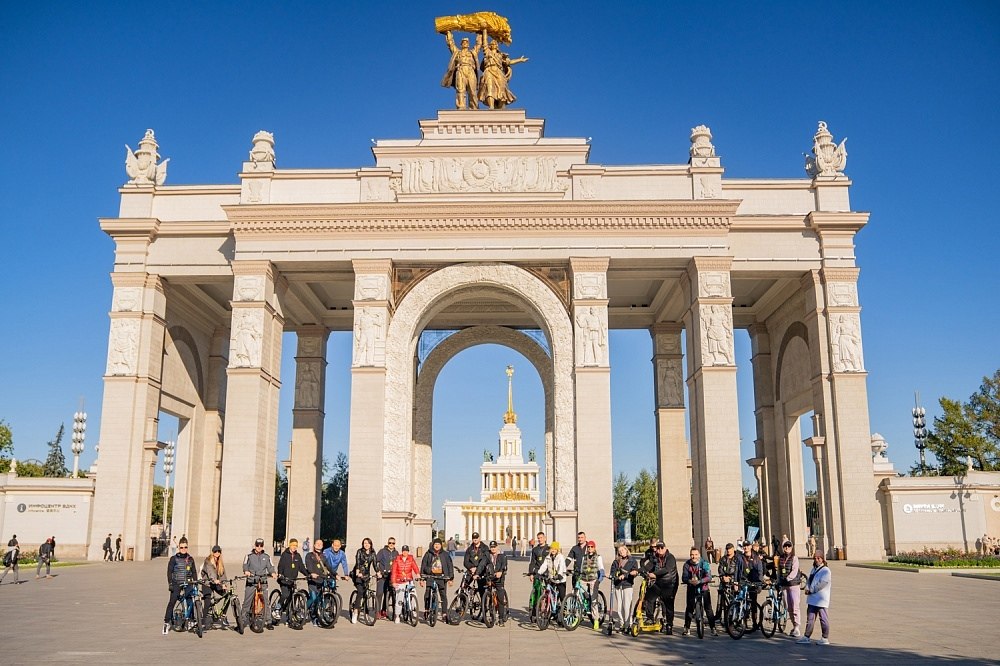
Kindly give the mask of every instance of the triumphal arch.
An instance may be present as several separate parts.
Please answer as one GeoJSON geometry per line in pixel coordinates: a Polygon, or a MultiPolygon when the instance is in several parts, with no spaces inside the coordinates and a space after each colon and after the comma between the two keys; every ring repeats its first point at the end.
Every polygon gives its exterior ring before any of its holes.
{"type": "Polygon", "coordinates": [[[725,179],[722,159],[705,125],[678,139],[679,163],[615,166],[590,163],[588,140],[545,136],[543,121],[504,104],[438,112],[411,138],[375,141],[374,164],[347,169],[278,168],[274,135],[258,132],[235,184],[169,186],[152,130],[130,154],[118,216],[100,222],[116,244],[91,556],[97,558],[105,534],[121,532],[140,558],[149,557],[148,528],[160,411],[180,418],[173,533],[186,533],[197,553],[216,543],[239,550],[272,533],[280,385],[294,381],[288,536],[317,536],[329,332],[353,331],[350,410],[328,416],[350,421],[348,540],[352,549],[364,536],[425,545],[431,536],[432,384],[447,359],[473,344],[498,343],[521,351],[541,375],[545,393],[546,526],[563,543],[581,528],[603,545],[612,543],[612,458],[609,329],[644,328],[652,335],[657,462],[663,535],[676,553],[710,535],[719,543],[744,534],[741,465],[752,464],[761,490],[764,534],[787,532],[799,545],[806,540],[801,415],[813,412],[814,434],[806,440],[816,468],[824,546],[863,560],[882,557],[882,533],[874,489],[854,238],[869,216],[850,207],[845,151],[822,122],[814,137],[806,177],[799,179],[725,179]],[[741,460],[733,336],[738,327],[751,334],[756,422],[756,457],[741,460]],[[421,364],[416,349],[422,333],[459,330],[421,364]],[[295,377],[281,377],[282,338],[294,332],[295,377]]]}

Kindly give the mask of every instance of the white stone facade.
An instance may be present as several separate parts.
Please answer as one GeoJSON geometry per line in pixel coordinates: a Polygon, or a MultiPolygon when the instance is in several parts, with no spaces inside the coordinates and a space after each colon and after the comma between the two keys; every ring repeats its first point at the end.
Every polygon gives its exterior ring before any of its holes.
{"type": "Polygon", "coordinates": [[[295,432],[290,473],[297,498],[294,530],[318,530],[313,501],[322,432],[325,351],[297,351],[297,378],[280,377],[282,331],[298,331],[300,347],[333,331],[353,332],[350,412],[332,416],[350,421],[350,545],[365,537],[426,543],[431,525],[429,486],[433,446],[428,407],[436,372],[415,363],[416,342],[425,329],[476,330],[466,341],[497,339],[531,350],[546,389],[545,526],[551,538],[569,542],[581,528],[603,545],[612,543],[610,329],[646,328],[654,335],[657,437],[664,530],[676,547],[712,536],[718,544],[743,533],[733,337],[736,328],[750,329],[754,345],[757,462],[766,532],[787,532],[804,543],[803,461],[796,417],[814,411],[827,543],[861,559],[880,556],[882,526],[872,507],[866,380],[853,238],[869,217],[850,208],[845,152],[817,132],[816,172],[803,179],[727,179],[709,127],[692,129],[687,163],[611,166],[590,163],[587,139],[545,137],[544,123],[520,111],[444,111],[420,124],[420,138],[376,141],[374,165],[357,169],[278,169],[274,134],[256,134],[237,184],[205,186],[166,185],[153,174],[122,187],[119,214],[100,223],[116,243],[98,479],[92,533],[123,532],[144,559],[153,465],[157,463],[156,418],[161,410],[180,417],[178,481],[184,500],[176,520],[200,552],[215,543],[240,550],[272,531],[279,388],[284,380],[295,385],[295,432]],[[520,329],[541,329],[547,342],[541,352],[521,340],[520,329]]]}

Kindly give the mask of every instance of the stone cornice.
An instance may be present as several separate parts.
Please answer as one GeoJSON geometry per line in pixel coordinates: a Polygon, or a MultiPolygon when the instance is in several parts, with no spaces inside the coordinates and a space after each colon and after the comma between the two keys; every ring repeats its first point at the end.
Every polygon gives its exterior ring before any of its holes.
{"type": "Polygon", "coordinates": [[[102,230],[113,238],[124,237],[144,237],[150,242],[156,238],[160,224],[160,220],[153,218],[100,218],[99,222],[102,230]]]}
{"type": "Polygon", "coordinates": [[[857,282],[860,272],[860,268],[856,267],[845,268],[831,267],[823,267],[819,273],[825,283],[838,281],[849,282],[857,282]]]}
{"type": "Polygon", "coordinates": [[[511,202],[494,207],[482,202],[443,203],[403,205],[398,203],[223,206],[235,233],[315,232],[510,231],[548,231],[571,230],[590,231],[727,230],[740,203],[736,200],[714,201],[605,201],[511,202]]]}
{"type": "Polygon", "coordinates": [[[808,214],[807,218],[811,227],[820,232],[826,231],[857,232],[867,223],[869,216],[868,212],[823,212],[815,211],[808,214]]]}

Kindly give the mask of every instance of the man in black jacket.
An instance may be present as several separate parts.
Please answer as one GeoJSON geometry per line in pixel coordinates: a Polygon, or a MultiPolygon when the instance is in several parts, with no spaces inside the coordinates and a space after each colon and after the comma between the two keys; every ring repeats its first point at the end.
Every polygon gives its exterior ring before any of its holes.
{"type": "MultiPolygon", "coordinates": [[[[480,536],[478,532],[473,532],[471,543],[467,546],[463,560],[463,564],[469,575],[474,574],[478,569],[480,561],[489,555],[487,545],[480,540],[480,536]]],[[[477,590],[482,594],[483,590],[482,585],[482,581],[479,581],[477,590]]]]}
{"type": "Polygon", "coordinates": [[[737,559],[733,543],[726,543],[724,555],[719,559],[718,566],[719,584],[718,605],[715,615],[715,621],[718,623],[722,618],[725,611],[725,604],[731,600],[732,596],[729,592],[733,587],[736,580],[737,568],[737,559]]]}
{"type": "Polygon", "coordinates": [[[664,543],[660,541],[655,544],[653,557],[643,562],[643,572],[650,581],[645,594],[645,607],[644,612],[647,617],[652,617],[655,599],[660,599],[664,606],[664,617],[665,633],[672,634],[675,595],[679,585],[676,559],[667,549],[664,543]]]}
{"type": "Polygon", "coordinates": [[[386,545],[376,553],[376,564],[377,580],[376,603],[378,610],[378,618],[386,619],[388,610],[391,606],[388,600],[392,590],[391,577],[392,563],[398,555],[395,538],[389,537],[386,545]]]}
{"type": "Polygon", "coordinates": [[[177,552],[169,558],[166,575],[170,593],[170,597],[165,611],[164,620],[163,634],[168,635],[175,605],[187,589],[188,584],[197,579],[197,571],[194,558],[188,552],[188,543],[186,539],[180,539],[177,552]]]}
{"type": "Polygon", "coordinates": [[[572,584],[574,589],[577,582],[580,576],[581,564],[586,551],[587,538],[586,533],[581,531],[577,535],[577,543],[570,550],[567,559],[573,561],[572,568],[572,584]]]}
{"type": "Polygon", "coordinates": [[[304,573],[305,567],[298,549],[298,540],[293,538],[288,541],[288,547],[281,554],[278,565],[278,577],[281,605],[287,622],[288,604],[295,587],[295,582],[300,573],[304,573]]]}
{"type": "MultiPolygon", "coordinates": [[[[497,617],[499,624],[503,626],[507,618],[507,597],[505,589],[505,578],[507,570],[507,560],[505,555],[501,553],[497,541],[490,541],[488,555],[480,560],[476,573],[481,587],[485,587],[486,581],[492,579],[497,591],[498,604],[497,617]]],[[[484,607],[488,601],[484,599],[483,603],[484,607]]]]}
{"type": "Polygon", "coordinates": [[[528,569],[528,573],[532,576],[531,580],[541,564],[549,554],[549,547],[547,543],[547,538],[544,532],[539,532],[536,536],[535,544],[531,550],[528,569]]]}
{"type": "MultiPolygon", "coordinates": [[[[424,555],[421,562],[420,573],[422,577],[437,577],[437,588],[440,600],[440,611],[445,617],[447,622],[447,598],[446,587],[452,584],[454,577],[454,566],[450,554],[443,549],[443,543],[441,539],[435,538],[430,549],[424,555]]],[[[431,589],[428,585],[424,597],[425,619],[426,619],[431,600],[431,589]]],[[[425,582],[421,580],[420,585],[424,586],[425,582]]]]}

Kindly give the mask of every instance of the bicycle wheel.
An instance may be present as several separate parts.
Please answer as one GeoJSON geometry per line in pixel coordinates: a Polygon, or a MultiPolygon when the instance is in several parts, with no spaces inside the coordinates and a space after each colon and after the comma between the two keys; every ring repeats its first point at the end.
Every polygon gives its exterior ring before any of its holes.
{"type": "Polygon", "coordinates": [[[336,595],[328,591],[324,591],[319,599],[316,611],[317,623],[323,628],[330,628],[336,623],[337,607],[336,595]]]}
{"type": "Polygon", "coordinates": [[[431,589],[430,591],[431,597],[429,606],[427,608],[427,621],[430,627],[434,627],[437,623],[438,607],[438,593],[436,589],[431,589]]]}
{"type": "Polygon", "coordinates": [[[386,599],[386,616],[389,621],[394,621],[395,617],[395,589],[390,586],[389,589],[389,593],[386,599]]]}
{"type": "Polygon", "coordinates": [[[702,598],[699,596],[696,602],[694,611],[695,617],[694,617],[696,628],[696,632],[699,639],[704,639],[704,626],[705,622],[704,613],[704,607],[702,598]]]}
{"type": "Polygon", "coordinates": [[[789,616],[785,603],[782,601],[779,606],[779,609],[777,615],[777,628],[780,633],[784,634],[786,631],[787,623],[789,616]]]}
{"type": "Polygon", "coordinates": [[[735,640],[741,639],[745,632],[744,616],[745,608],[743,604],[738,600],[734,600],[730,605],[726,617],[726,629],[728,634],[735,640]]]}
{"type": "Polygon", "coordinates": [[[592,619],[597,622],[599,628],[603,625],[607,618],[608,607],[604,593],[599,591],[596,596],[592,601],[591,612],[592,619]]]}
{"type": "Polygon", "coordinates": [[[172,615],[172,627],[174,631],[179,632],[184,630],[186,622],[185,613],[186,615],[186,603],[184,600],[180,600],[175,603],[172,615]]]}
{"type": "Polygon", "coordinates": [[[470,594],[468,606],[467,610],[473,620],[480,619],[483,607],[482,598],[478,591],[475,591],[470,594]]]}
{"type": "Polygon", "coordinates": [[[496,606],[488,600],[483,610],[483,622],[487,628],[492,628],[496,621],[496,606]]]}
{"type": "Polygon", "coordinates": [[[560,610],[561,616],[561,622],[565,629],[572,631],[578,627],[581,621],[582,614],[579,600],[575,595],[566,597],[560,610]]]}
{"type": "Polygon", "coordinates": [[[551,613],[551,603],[549,595],[545,592],[538,600],[536,605],[535,620],[536,626],[541,630],[545,630],[549,625],[551,613]]]}
{"type": "Polygon", "coordinates": [[[200,599],[196,599],[193,603],[193,609],[195,629],[196,634],[199,638],[203,637],[204,628],[203,607],[203,601],[200,599]]]}
{"type": "Polygon", "coordinates": [[[359,620],[367,626],[373,626],[377,619],[377,615],[375,595],[374,590],[367,590],[362,601],[359,611],[359,620]]]}
{"type": "Polygon", "coordinates": [[[459,593],[452,601],[448,608],[447,613],[449,623],[453,625],[459,624],[462,620],[466,611],[468,600],[467,596],[463,593],[459,593]]]}
{"type": "Polygon", "coordinates": [[[772,599],[768,599],[763,603],[760,622],[761,633],[766,637],[770,639],[774,635],[777,624],[776,611],[772,599]]]}
{"type": "Polygon", "coordinates": [[[282,610],[281,605],[281,595],[280,590],[272,590],[269,596],[268,611],[270,613],[272,622],[277,623],[281,621],[282,610]]]}
{"type": "Polygon", "coordinates": [[[308,620],[307,602],[307,595],[303,590],[298,590],[292,594],[289,604],[289,626],[295,629],[301,629],[308,620]]]}
{"type": "Polygon", "coordinates": [[[414,627],[416,626],[418,621],[417,612],[417,599],[414,591],[409,591],[407,598],[407,603],[409,607],[408,620],[409,624],[414,627]]]}
{"type": "Polygon", "coordinates": [[[654,624],[659,624],[660,628],[660,633],[667,633],[668,629],[671,629],[671,625],[668,625],[667,620],[666,608],[662,599],[658,598],[654,600],[653,607],[652,620],[654,624]]]}
{"type": "Polygon", "coordinates": [[[239,634],[243,635],[245,630],[245,625],[243,616],[241,603],[237,597],[234,594],[230,601],[229,610],[233,617],[234,621],[234,627],[239,634]]]}

